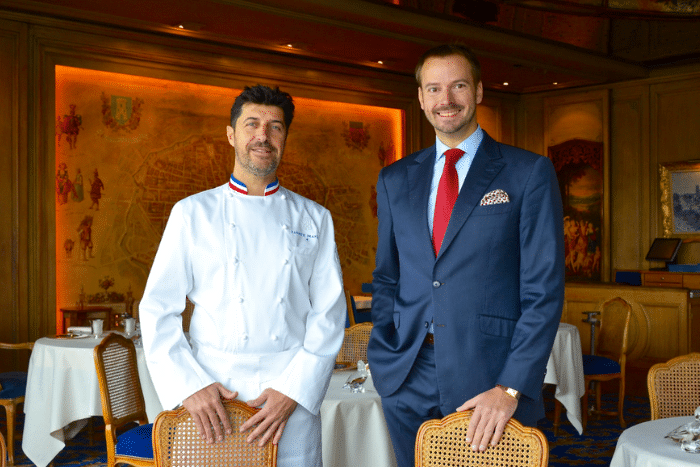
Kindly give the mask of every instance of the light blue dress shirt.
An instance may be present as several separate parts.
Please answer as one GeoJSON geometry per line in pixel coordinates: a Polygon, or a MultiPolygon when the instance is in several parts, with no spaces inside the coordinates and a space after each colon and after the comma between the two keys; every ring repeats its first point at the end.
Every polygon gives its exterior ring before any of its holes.
{"type": "MultiPolygon", "coordinates": [[[[461,189],[477,150],[483,138],[483,131],[480,126],[466,139],[460,143],[457,147],[466,153],[457,161],[455,166],[457,171],[459,183],[459,189],[461,189]]],[[[428,219],[429,229],[432,237],[434,215],[437,193],[440,179],[444,170],[445,158],[444,153],[450,148],[436,137],[436,157],[428,204],[428,219]]]]}

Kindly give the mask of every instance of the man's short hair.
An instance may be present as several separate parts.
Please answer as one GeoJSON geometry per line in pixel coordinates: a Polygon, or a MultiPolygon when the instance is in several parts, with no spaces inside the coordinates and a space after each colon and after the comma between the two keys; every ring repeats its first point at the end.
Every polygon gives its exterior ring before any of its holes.
{"type": "Polygon", "coordinates": [[[279,90],[279,87],[272,88],[258,84],[252,87],[246,86],[241,94],[237,96],[231,109],[231,125],[234,129],[237,120],[241,115],[243,104],[250,103],[279,107],[283,110],[285,127],[288,129],[293,119],[295,106],[291,95],[285,92],[279,90]]]}
{"type": "Polygon", "coordinates": [[[471,66],[472,77],[475,85],[481,80],[481,66],[476,56],[472,50],[461,44],[445,44],[433,48],[425,52],[420,58],[415,69],[415,76],[419,87],[422,86],[421,79],[421,74],[424,64],[429,58],[440,57],[445,57],[453,55],[463,56],[471,66]]]}

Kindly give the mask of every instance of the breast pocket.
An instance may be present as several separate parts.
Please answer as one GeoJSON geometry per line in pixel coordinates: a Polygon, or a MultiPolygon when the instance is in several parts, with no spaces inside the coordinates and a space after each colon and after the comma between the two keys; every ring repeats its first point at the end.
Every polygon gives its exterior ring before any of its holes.
{"type": "Polygon", "coordinates": [[[472,213],[473,216],[484,216],[501,214],[510,212],[512,208],[512,203],[503,203],[499,204],[480,206],[475,207],[472,213]]]}

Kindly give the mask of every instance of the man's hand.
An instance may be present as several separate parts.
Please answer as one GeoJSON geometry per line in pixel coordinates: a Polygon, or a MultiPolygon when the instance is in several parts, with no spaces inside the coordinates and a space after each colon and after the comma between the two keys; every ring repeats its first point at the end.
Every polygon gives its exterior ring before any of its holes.
{"type": "Polygon", "coordinates": [[[281,437],[288,419],[296,408],[297,402],[283,394],[271,388],[266,388],[258,398],[247,402],[250,407],[258,407],[264,404],[261,410],[253,416],[240,427],[240,431],[242,432],[254,427],[255,428],[247,438],[247,442],[251,443],[258,439],[258,446],[262,447],[272,438],[273,444],[277,444],[281,437]]]}
{"type": "Polygon", "coordinates": [[[232,430],[228,416],[221,402],[221,398],[230,399],[235,399],[239,393],[227,390],[224,386],[217,382],[210,385],[198,391],[187,398],[183,401],[183,405],[187,410],[192,418],[197,428],[201,438],[205,440],[210,444],[214,442],[214,435],[217,441],[222,441],[224,435],[222,431],[222,425],[227,434],[231,434],[232,430]]]}
{"type": "Polygon", "coordinates": [[[467,431],[466,440],[471,446],[473,450],[484,452],[489,441],[493,447],[499,442],[507,423],[516,411],[518,400],[507,394],[499,386],[482,393],[467,401],[455,410],[464,411],[470,409],[474,409],[467,431]]]}

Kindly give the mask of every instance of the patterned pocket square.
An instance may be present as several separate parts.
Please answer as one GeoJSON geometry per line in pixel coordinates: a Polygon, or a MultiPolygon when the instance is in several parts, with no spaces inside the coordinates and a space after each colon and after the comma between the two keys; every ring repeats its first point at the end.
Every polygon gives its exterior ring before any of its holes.
{"type": "Polygon", "coordinates": [[[498,189],[485,194],[480,203],[481,206],[493,205],[497,204],[501,204],[510,202],[508,194],[502,189],[498,189]]]}

